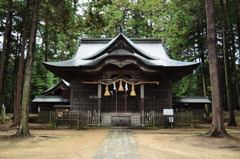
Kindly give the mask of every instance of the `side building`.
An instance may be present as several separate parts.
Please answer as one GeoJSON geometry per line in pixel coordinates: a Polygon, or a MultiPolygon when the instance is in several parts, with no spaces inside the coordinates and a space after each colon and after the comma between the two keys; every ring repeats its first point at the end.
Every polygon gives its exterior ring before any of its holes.
{"type": "Polygon", "coordinates": [[[50,111],[55,111],[59,112],[68,111],[69,109],[70,108],[65,106],[68,106],[70,103],[70,83],[69,83],[64,80],[60,80],[60,81],[50,88],[45,91],[40,95],[36,95],[34,99],[32,101],[31,109],[31,113],[38,113],[39,117],[38,121],[41,122],[48,122],[49,120],[50,111]]]}

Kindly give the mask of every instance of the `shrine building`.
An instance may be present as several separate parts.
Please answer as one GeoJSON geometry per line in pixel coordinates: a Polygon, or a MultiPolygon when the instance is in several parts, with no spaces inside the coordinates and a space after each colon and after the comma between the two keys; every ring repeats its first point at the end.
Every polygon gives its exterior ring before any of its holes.
{"type": "Polygon", "coordinates": [[[72,59],[58,62],[43,62],[47,69],[68,83],[66,84],[68,91],[67,103],[63,107],[67,108],[71,111],[87,111],[96,112],[97,114],[104,113],[115,113],[127,114],[137,112],[149,112],[153,111],[157,112],[161,112],[165,109],[171,109],[173,106],[173,102],[172,89],[173,83],[179,80],[185,76],[192,73],[198,66],[199,62],[187,62],[177,61],[170,58],[164,45],[161,39],[151,38],[128,38],[122,32],[112,39],[109,38],[89,39],[90,38],[82,39],[75,55],[72,59]]]}

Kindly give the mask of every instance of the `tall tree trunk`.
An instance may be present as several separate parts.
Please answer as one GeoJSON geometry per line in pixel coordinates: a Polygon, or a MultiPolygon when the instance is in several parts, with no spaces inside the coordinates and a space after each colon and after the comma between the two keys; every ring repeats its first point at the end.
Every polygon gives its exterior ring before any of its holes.
{"type": "MultiPolygon", "coordinates": [[[[202,67],[201,74],[202,78],[203,90],[203,94],[206,98],[207,96],[207,89],[206,84],[207,86],[206,81],[206,77],[205,72],[203,66],[202,67]]],[[[209,116],[209,104],[205,104],[205,113],[208,118],[209,116]]]]}
{"type": "Polygon", "coordinates": [[[9,70],[10,56],[11,47],[12,35],[12,12],[11,10],[10,16],[10,20],[9,29],[7,34],[8,40],[6,46],[5,62],[3,76],[3,92],[2,90],[3,99],[2,103],[5,105],[6,109],[6,111],[9,111],[10,105],[10,100],[6,95],[7,92],[8,94],[8,90],[11,86],[9,82],[7,82],[9,77],[9,72],[10,74],[9,70]]]}
{"type": "MultiPolygon", "coordinates": [[[[229,29],[230,33],[229,33],[231,38],[230,39],[231,46],[232,50],[230,52],[229,57],[233,57],[229,59],[230,61],[231,68],[228,70],[232,70],[233,81],[234,83],[232,87],[231,88],[235,91],[232,91],[236,93],[236,98],[233,102],[233,103],[237,103],[236,108],[236,109],[240,108],[240,96],[239,92],[238,77],[237,67],[236,64],[237,60],[236,55],[237,49],[235,43],[236,45],[236,36],[234,30],[233,21],[230,19],[233,17],[229,16],[230,17],[229,20],[229,26],[230,24],[229,29]]],[[[226,3],[227,5],[227,9],[230,10],[232,9],[229,3],[229,0],[225,1],[228,3],[226,3]]],[[[234,13],[233,13],[234,15],[236,14],[234,13]]]]}
{"type": "Polygon", "coordinates": [[[12,5],[12,0],[9,0],[8,3],[7,16],[5,28],[4,35],[3,45],[1,57],[0,72],[0,112],[1,112],[3,101],[3,82],[4,78],[5,60],[7,52],[8,51],[7,46],[9,42],[10,38],[9,35],[11,36],[11,34],[9,34],[10,28],[11,23],[12,5]]]}
{"type": "MultiPolygon", "coordinates": [[[[239,53],[240,51],[240,24],[239,9],[239,0],[235,0],[235,5],[236,7],[234,8],[235,12],[236,20],[237,31],[238,47],[239,53]]],[[[236,83],[237,94],[238,98],[238,104],[240,110],[240,92],[239,88],[240,90],[238,83],[236,83]]],[[[239,77],[238,73],[237,75],[236,73],[236,79],[240,78],[239,77]]],[[[240,53],[239,55],[239,60],[240,58],[240,53]]],[[[236,82],[238,82],[237,80],[236,82]]]]}
{"type": "Polygon", "coordinates": [[[49,51],[50,53],[49,48],[49,32],[50,34],[49,30],[49,26],[50,28],[49,23],[46,23],[45,26],[43,36],[44,37],[43,40],[43,50],[45,46],[44,57],[45,57],[45,61],[48,61],[49,59],[49,51]]]}
{"type": "Polygon", "coordinates": [[[22,38],[20,52],[20,56],[18,69],[17,76],[17,82],[15,90],[16,93],[14,103],[14,121],[13,125],[16,126],[18,126],[20,122],[20,107],[22,95],[23,72],[24,64],[24,55],[27,39],[28,26],[28,22],[29,16],[28,17],[29,11],[29,0],[27,0],[24,15],[24,24],[22,32],[22,38]]]}
{"type": "Polygon", "coordinates": [[[208,49],[209,63],[210,77],[212,92],[212,126],[208,133],[204,134],[212,137],[220,137],[229,136],[225,130],[224,124],[223,122],[222,105],[220,97],[219,79],[218,66],[217,48],[216,31],[214,13],[214,0],[206,0],[205,3],[206,8],[207,28],[207,43],[208,49]]]}
{"type": "MultiPolygon", "coordinates": [[[[19,60],[20,47],[21,37],[20,38],[19,33],[17,33],[17,40],[16,38],[17,43],[16,46],[17,50],[16,48],[15,53],[14,57],[15,55],[14,64],[14,69],[13,74],[16,75],[18,70],[19,60]]],[[[10,112],[13,113],[13,119],[14,117],[14,105],[16,93],[17,78],[18,77],[14,76],[14,80],[13,85],[11,97],[11,103],[10,112]]]]}
{"type": "MultiPolygon", "coordinates": [[[[202,79],[203,93],[204,96],[207,96],[207,87],[206,80],[205,65],[205,59],[204,50],[204,46],[203,42],[200,37],[202,37],[204,33],[203,32],[202,26],[201,26],[199,21],[198,26],[198,51],[200,55],[201,63],[201,75],[202,79]]],[[[205,112],[206,116],[209,116],[209,105],[207,104],[205,104],[205,112]]]]}
{"type": "Polygon", "coordinates": [[[22,99],[21,106],[21,117],[20,126],[17,133],[16,132],[16,136],[22,136],[26,137],[30,136],[29,127],[28,128],[29,110],[30,98],[31,86],[32,70],[34,59],[34,52],[36,35],[37,25],[38,16],[39,8],[41,0],[34,0],[33,3],[33,7],[31,25],[30,36],[29,41],[29,45],[26,62],[25,72],[24,76],[23,89],[22,99]]]}
{"type": "Polygon", "coordinates": [[[231,86],[231,84],[229,72],[229,54],[227,46],[227,31],[226,33],[227,27],[226,21],[225,6],[223,0],[220,0],[222,15],[222,30],[223,46],[224,62],[225,80],[226,84],[226,88],[227,100],[229,115],[229,121],[228,126],[237,126],[235,119],[234,111],[232,103],[231,86]]]}
{"type": "MultiPolygon", "coordinates": [[[[240,46],[240,21],[239,12],[239,0],[235,0],[235,6],[237,6],[233,9],[235,9],[236,20],[237,30],[238,42],[238,46],[239,46],[240,46]]],[[[240,59],[240,55],[239,53],[239,57],[240,59]]],[[[239,51],[240,49],[239,47],[239,51]]]]}

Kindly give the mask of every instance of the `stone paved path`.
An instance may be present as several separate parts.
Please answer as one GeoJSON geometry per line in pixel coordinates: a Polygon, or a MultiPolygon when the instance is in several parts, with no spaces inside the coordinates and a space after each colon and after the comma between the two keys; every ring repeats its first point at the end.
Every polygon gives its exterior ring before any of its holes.
{"type": "Polygon", "coordinates": [[[139,154],[136,142],[132,134],[131,130],[127,129],[113,129],[115,130],[110,130],[104,141],[96,154],[95,153],[94,159],[140,159],[140,154],[139,154]]]}

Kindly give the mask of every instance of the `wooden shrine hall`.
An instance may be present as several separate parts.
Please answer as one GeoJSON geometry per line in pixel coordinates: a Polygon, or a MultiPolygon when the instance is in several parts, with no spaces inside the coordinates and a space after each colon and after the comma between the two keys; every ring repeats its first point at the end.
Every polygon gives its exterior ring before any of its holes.
{"type": "MultiPolygon", "coordinates": [[[[107,38],[95,39],[81,39],[79,47],[74,57],[69,60],[57,62],[44,62],[45,67],[59,77],[70,83],[69,110],[72,111],[90,111],[97,115],[98,124],[101,124],[106,117],[99,115],[102,113],[115,114],[110,117],[121,115],[119,116],[130,116],[128,119],[131,125],[131,114],[135,113],[160,112],[167,108],[172,108],[173,103],[172,90],[172,84],[185,76],[193,72],[193,70],[197,68],[199,63],[195,62],[187,62],[177,61],[169,58],[168,54],[161,39],[133,38],[128,38],[122,32],[112,39],[107,38]]],[[[109,121],[105,123],[110,123],[114,121],[109,121]]]]}

